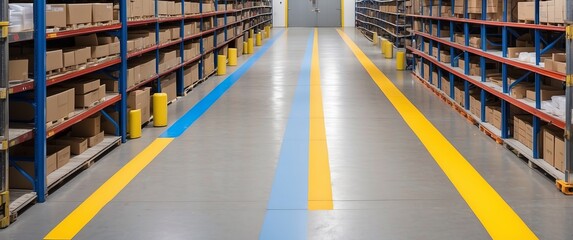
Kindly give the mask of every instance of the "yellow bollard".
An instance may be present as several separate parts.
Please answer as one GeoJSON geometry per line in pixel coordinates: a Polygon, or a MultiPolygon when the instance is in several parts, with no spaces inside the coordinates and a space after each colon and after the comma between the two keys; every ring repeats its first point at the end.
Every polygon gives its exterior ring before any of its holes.
{"type": "Polygon", "coordinates": [[[405,70],[406,61],[405,60],[405,52],[403,51],[398,51],[396,55],[396,69],[399,70],[405,70]]]}
{"type": "Polygon", "coordinates": [[[261,32],[258,32],[256,35],[256,46],[261,46],[262,44],[262,36],[261,32]]]}
{"type": "Polygon", "coordinates": [[[379,41],[377,32],[374,32],[373,34],[372,41],[373,39],[373,44],[376,45],[377,45],[379,41]]]}
{"type": "Polygon", "coordinates": [[[226,56],[224,55],[218,55],[217,61],[217,75],[220,76],[221,76],[226,74],[226,56]]]}
{"type": "Polygon", "coordinates": [[[248,38],[248,42],[247,40],[248,44],[247,53],[249,54],[253,54],[254,52],[254,39],[252,38],[248,38]]]}
{"type": "Polygon", "coordinates": [[[249,32],[249,36],[247,37],[251,38],[254,38],[254,29],[250,29],[249,32]]]}
{"type": "Polygon", "coordinates": [[[243,54],[248,54],[248,43],[247,42],[243,42],[243,52],[242,50],[243,54]]]}
{"type": "Polygon", "coordinates": [[[155,93],[152,98],[153,102],[153,123],[154,127],[163,127],[167,126],[168,122],[168,112],[167,107],[168,101],[168,97],[166,93],[155,93]]]}
{"type": "Polygon", "coordinates": [[[393,58],[393,46],[391,42],[387,41],[386,40],[384,50],[384,54],[385,58],[389,59],[393,58]]]}
{"type": "Polygon", "coordinates": [[[133,139],[142,137],[141,136],[141,109],[135,109],[137,110],[131,110],[129,113],[128,124],[129,134],[130,132],[129,138],[133,139]]]}
{"type": "Polygon", "coordinates": [[[380,42],[381,53],[384,54],[384,47],[385,43],[387,40],[382,38],[380,42]]]}
{"type": "Polygon", "coordinates": [[[265,26],[264,30],[264,34],[265,38],[269,38],[270,37],[269,30],[269,26],[265,26]]]}
{"type": "Polygon", "coordinates": [[[229,66],[236,66],[237,64],[237,49],[235,48],[229,48],[228,51],[229,60],[228,63],[229,66]]]}

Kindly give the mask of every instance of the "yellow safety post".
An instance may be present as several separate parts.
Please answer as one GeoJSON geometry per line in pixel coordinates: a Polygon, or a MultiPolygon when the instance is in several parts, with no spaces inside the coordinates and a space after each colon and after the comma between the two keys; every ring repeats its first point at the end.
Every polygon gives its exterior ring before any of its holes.
{"type": "Polygon", "coordinates": [[[405,52],[403,51],[398,51],[396,55],[396,70],[405,70],[406,63],[405,58],[405,52]]]}
{"type": "Polygon", "coordinates": [[[258,32],[256,35],[256,46],[261,46],[262,44],[262,36],[261,32],[258,32]]]}
{"type": "Polygon", "coordinates": [[[235,48],[229,48],[228,50],[228,54],[229,58],[228,63],[229,66],[236,66],[237,64],[237,57],[238,57],[237,53],[237,49],[235,48]]]}
{"type": "Polygon", "coordinates": [[[254,39],[251,37],[249,37],[247,43],[248,41],[248,45],[247,52],[249,54],[253,54],[254,52],[254,39]]]}
{"type": "Polygon", "coordinates": [[[129,136],[131,139],[140,138],[142,130],[141,129],[141,109],[135,109],[137,110],[132,110],[129,112],[128,125],[129,132],[129,136]]]}
{"type": "Polygon", "coordinates": [[[383,38],[382,38],[380,42],[381,53],[384,54],[384,50],[385,42],[387,42],[387,40],[383,38]]]}
{"type": "Polygon", "coordinates": [[[384,54],[385,58],[389,59],[393,58],[393,46],[391,42],[387,41],[385,43],[384,50],[384,54]]]}
{"type": "Polygon", "coordinates": [[[167,126],[168,122],[168,112],[167,107],[168,101],[168,97],[166,93],[155,93],[152,98],[153,102],[153,119],[154,127],[163,127],[167,126]]]}
{"type": "Polygon", "coordinates": [[[378,44],[378,40],[379,41],[377,32],[374,32],[373,34],[372,41],[373,39],[373,44],[376,45],[378,44]]]}
{"type": "Polygon", "coordinates": [[[249,32],[249,36],[247,37],[252,38],[254,37],[254,29],[250,29],[249,32]]]}
{"type": "Polygon", "coordinates": [[[242,50],[243,54],[248,54],[248,43],[247,42],[243,42],[243,52],[242,50]]]}
{"type": "Polygon", "coordinates": [[[226,73],[226,61],[227,59],[225,55],[218,55],[217,62],[217,75],[220,76],[225,75],[226,73]]]}

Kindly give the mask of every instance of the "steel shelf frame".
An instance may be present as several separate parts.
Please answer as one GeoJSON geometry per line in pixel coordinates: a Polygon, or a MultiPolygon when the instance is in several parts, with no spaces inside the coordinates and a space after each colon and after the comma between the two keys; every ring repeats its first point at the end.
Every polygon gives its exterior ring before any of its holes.
{"type": "MultiPolygon", "coordinates": [[[[442,0],[429,0],[427,6],[420,4],[420,9],[414,12],[424,12],[424,8],[429,8],[425,15],[414,14],[410,13],[406,14],[410,19],[418,21],[420,27],[411,31],[414,36],[413,43],[419,46],[407,47],[407,50],[419,59],[420,64],[427,63],[430,71],[437,69],[437,79],[432,79],[434,75],[429,73],[427,81],[431,83],[435,82],[438,89],[442,89],[441,82],[442,77],[449,78],[451,92],[446,94],[453,98],[455,76],[463,81],[465,109],[469,110],[470,87],[474,86],[478,88],[481,104],[481,122],[485,121],[485,101],[488,95],[495,96],[501,100],[502,122],[500,132],[500,137],[505,140],[511,140],[509,107],[515,106],[533,115],[533,132],[534,136],[541,134],[541,126],[543,121],[565,130],[566,154],[566,174],[558,176],[572,183],[573,162],[573,146],[568,141],[571,123],[571,105],[573,97],[570,91],[570,75],[573,71],[571,53],[569,43],[573,37],[573,29],[560,26],[540,25],[539,0],[534,0],[535,7],[533,23],[524,23],[510,22],[507,14],[510,8],[507,1],[503,1],[501,21],[492,21],[487,19],[487,1],[482,1],[481,19],[470,19],[467,7],[463,9],[463,17],[454,17],[454,0],[451,1],[451,14],[446,16],[439,13],[432,13],[433,6],[439,6],[438,10],[442,8],[442,0]],[[567,107],[565,113],[565,118],[547,113],[541,107],[541,77],[546,77],[566,82],[567,107]],[[512,36],[518,37],[517,31],[529,30],[533,39],[533,45],[535,49],[535,63],[524,62],[508,57],[508,43],[512,36]],[[534,83],[535,101],[528,101],[512,98],[509,93],[514,84],[510,84],[508,80],[508,67],[520,69],[528,73],[517,81],[529,78],[534,83]],[[564,35],[566,39],[567,55],[567,74],[548,70],[540,66],[541,55],[550,49],[560,45],[564,35]],[[487,82],[486,69],[486,61],[494,61],[499,63],[502,82],[502,87],[498,88],[487,82]],[[481,73],[479,77],[469,76],[469,64],[470,56],[478,56],[481,73]],[[478,48],[470,46],[469,40],[472,27],[478,32],[482,43],[478,48]],[[441,62],[441,52],[437,50],[437,56],[433,56],[435,48],[443,50],[442,46],[449,46],[450,63],[441,62]],[[465,36],[463,44],[456,43],[454,31],[457,26],[465,36]],[[440,36],[443,26],[449,26],[449,37],[440,36]],[[487,38],[495,35],[501,39],[501,43],[497,44],[492,42],[487,38]],[[488,44],[499,46],[501,50],[488,50],[488,44]],[[465,60],[465,66],[457,66],[457,58],[465,60]],[[552,35],[554,40],[546,41],[544,35],[552,35]],[[432,34],[433,26],[437,26],[438,32],[432,34]]],[[[539,137],[534,137],[532,150],[522,146],[514,148],[526,155],[532,159],[539,159],[541,154],[539,137]]],[[[567,0],[567,24],[572,18],[571,8],[572,1],[567,0]]],[[[425,68],[419,67],[420,75],[424,76],[425,68]]],[[[418,61],[413,61],[415,68],[418,61]]],[[[468,0],[460,0],[465,2],[466,7],[468,0]]]]}
{"type": "Polygon", "coordinates": [[[7,91],[9,81],[8,76],[9,47],[8,45],[10,41],[8,31],[9,21],[8,0],[0,0],[0,89],[3,93],[0,97],[0,138],[1,142],[0,147],[0,228],[6,228],[10,223],[10,215],[9,206],[10,204],[8,178],[9,165],[8,154],[8,146],[10,137],[9,126],[9,110],[7,91]]]}
{"type": "Polygon", "coordinates": [[[405,44],[405,38],[410,37],[410,34],[405,34],[407,29],[410,25],[406,22],[405,7],[405,0],[366,0],[364,1],[355,1],[355,9],[356,7],[355,16],[356,26],[362,29],[364,29],[372,33],[376,32],[379,35],[387,38],[397,47],[403,47],[405,44]],[[394,13],[383,11],[379,9],[382,6],[392,6],[396,8],[396,12],[394,13]],[[365,26],[369,24],[370,28],[365,26]]]}
{"type": "MultiPolygon", "coordinates": [[[[273,7],[268,0],[225,0],[215,1],[215,11],[203,13],[203,0],[200,1],[200,13],[166,18],[159,17],[156,6],[155,16],[149,19],[128,22],[127,13],[127,0],[119,0],[119,21],[109,25],[57,32],[47,32],[45,20],[46,0],[34,0],[34,31],[11,33],[0,38],[0,69],[7,69],[7,54],[8,44],[26,41],[34,41],[34,66],[46,66],[46,49],[47,41],[94,33],[105,32],[118,37],[120,41],[120,55],[115,57],[109,57],[105,60],[65,74],[47,77],[45,67],[35,67],[33,71],[34,78],[8,86],[7,72],[3,70],[0,74],[0,106],[4,107],[4,115],[0,115],[0,134],[4,140],[0,147],[0,179],[0,190],[9,190],[6,182],[9,163],[4,149],[33,139],[35,151],[34,157],[35,173],[33,177],[34,190],[15,193],[14,205],[7,201],[5,205],[6,217],[10,211],[15,216],[23,206],[35,202],[44,202],[49,190],[54,184],[62,181],[72,172],[78,170],[76,167],[56,179],[51,175],[47,177],[45,162],[47,139],[90,116],[112,106],[119,112],[118,137],[106,137],[104,149],[126,141],[127,109],[127,93],[142,86],[154,83],[157,91],[161,91],[161,79],[172,72],[177,72],[177,95],[184,95],[183,77],[184,67],[194,63],[199,63],[199,79],[205,79],[215,71],[204,72],[205,55],[209,53],[218,54],[221,48],[228,45],[236,39],[245,37],[244,31],[270,24],[272,20],[272,11],[265,10],[273,7]],[[87,109],[77,110],[71,118],[59,124],[46,127],[46,97],[47,87],[91,73],[106,70],[119,71],[118,81],[119,93],[108,94],[103,102],[87,109]],[[196,56],[186,59],[182,57],[178,65],[161,73],[156,69],[157,74],[127,89],[127,64],[129,60],[154,53],[157,58],[161,49],[179,45],[180,55],[184,57],[184,45],[188,42],[197,40],[200,44],[200,53],[196,56]],[[8,128],[8,94],[16,94],[27,91],[33,91],[36,117],[33,124],[13,124],[12,128],[8,128]],[[156,44],[152,46],[127,53],[128,28],[145,26],[155,28],[156,44]],[[159,29],[165,24],[180,24],[180,38],[163,44],[158,44],[159,29]],[[185,35],[184,26],[187,21],[196,21],[200,23],[200,32],[192,35],[185,35]],[[243,27],[244,23],[249,23],[250,28],[243,28],[243,33],[227,36],[230,27],[243,27]],[[256,3],[261,5],[246,8],[226,9],[226,3],[233,3],[238,7],[248,2],[256,3]],[[214,49],[205,50],[203,45],[205,37],[213,35],[214,49]],[[212,17],[216,27],[209,29],[203,29],[204,19],[212,17]],[[253,11],[252,16],[239,19],[245,11],[253,11]],[[231,23],[227,21],[227,16],[237,16],[238,20],[231,23]],[[217,43],[217,34],[225,34],[224,41],[217,43]],[[225,10],[219,9],[218,4],[225,4],[225,10]],[[220,23],[219,16],[224,22],[220,23]]],[[[0,13],[0,28],[7,19],[8,0],[0,0],[3,7],[0,13]]],[[[89,158],[91,160],[103,152],[98,152],[89,158]]],[[[0,223],[4,219],[0,208],[0,223]]],[[[187,2],[183,1],[182,12],[185,10],[184,6],[187,2]]],[[[5,195],[0,191],[0,199],[5,195]]],[[[215,56],[214,63],[218,64],[215,56]]]]}

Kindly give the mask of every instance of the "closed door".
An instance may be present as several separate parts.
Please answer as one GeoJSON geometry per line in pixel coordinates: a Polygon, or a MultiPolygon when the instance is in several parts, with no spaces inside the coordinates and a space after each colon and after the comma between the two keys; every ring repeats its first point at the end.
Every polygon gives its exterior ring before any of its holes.
{"type": "Polygon", "coordinates": [[[341,17],[340,0],[290,0],[288,4],[288,27],[337,27],[341,26],[341,17]]]}

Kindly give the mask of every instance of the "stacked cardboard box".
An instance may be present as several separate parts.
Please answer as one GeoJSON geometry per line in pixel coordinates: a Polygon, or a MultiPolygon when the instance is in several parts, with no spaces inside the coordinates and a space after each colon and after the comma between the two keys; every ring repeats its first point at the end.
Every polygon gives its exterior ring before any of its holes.
{"type": "Polygon", "coordinates": [[[545,59],[544,62],[544,68],[550,70],[562,73],[566,73],[566,54],[564,53],[553,53],[551,59],[545,59]]]}
{"type": "Polygon", "coordinates": [[[89,34],[91,35],[77,36],[75,38],[75,45],[81,47],[89,47],[91,50],[91,54],[90,59],[95,61],[95,60],[119,53],[119,40],[116,38],[100,38],[95,34],[89,34]]]}
{"type": "MultiPolygon", "coordinates": [[[[558,88],[550,86],[542,85],[540,89],[539,96],[540,94],[540,100],[543,101],[550,100],[552,96],[563,95],[565,94],[565,92],[562,88],[558,88]]],[[[536,93],[534,89],[530,89],[532,90],[526,90],[526,98],[530,99],[535,101],[536,97],[536,93]]]]}
{"type": "Polygon", "coordinates": [[[72,27],[77,28],[84,27],[88,27],[92,24],[106,23],[110,23],[114,20],[113,15],[114,12],[112,3],[78,3],[74,4],[46,4],[46,27],[51,28],[59,28],[72,27]]]}
{"type": "Polygon", "coordinates": [[[163,77],[160,83],[161,83],[161,92],[167,94],[167,98],[169,102],[177,98],[176,78],[176,74],[175,73],[171,73],[165,77],[163,77]]]}
{"type": "MultiPolygon", "coordinates": [[[[530,149],[533,149],[533,141],[534,137],[533,126],[533,115],[515,115],[513,118],[514,130],[513,134],[515,139],[523,144],[530,149]]],[[[543,140],[540,137],[539,140],[543,140]]],[[[541,146],[542,144],[538,145],[541,146]]]]}
{"type": "Polygon", "coordinates": [[[153,30],[132,30],[128,32],[128,39],[127,43],[128,47],[128,51],[139,50],[156,45],[155,31],[153,30]]]}
{"type": "MultiPolygon", "coordinates": [[[[69,117],[75,110],[75,89],[53,88],[49,88],[47,93],[46,104],[46,122],[52,122],[69,117]]],[[[9,108],[10,110],[10,121],[19,122],[33,122],[35,118],[34,109],[33,105],[28,100],[33,100],[33,93],[24,93],[20,99],[24,99],[27,101],[11,101],[9,108]]]]}
{"type": "Polygon", "coordinates": [[[199,79],[199,64],[200,63],[196,62],[189,65],[184,68],[184,88],[186,88],[196,83],[199,79]]]}
{"type": "Polygon", "coordinates": [[[141,111],[141,118],[142,124],[148,122],[151,116],[150,110],[151,90],[149,86],[144,88],[140,89],[129,92],[127,102],[129,110],[133,110],[140,109],[141,111]]]}
{"type": "Polygon", "coordinates": [[[184,60],[189,60],[199,55],[200,53],[200,45],[198,41],[191,41],[193,42],[189,42],[184,45],[184,60]]]}
{"type": "Polygon", "coordinates": [[[204,71],[205,75],[212,73],[215,69],[215,58],[213,53],[209,53],[204,56],[203,64],[204,66],[204,71]]]}
{"type": "Polygon", "coordinates": [[[565,166],[565,146],[563,136],[563,130],[552,126],[545,126],[542,131],[543,137],[543,159],[548,163],[556,168],[562,172],[564,172],[565,166]]]}
{"type": "Polygon", "coordinates": [[[159,73],[165,72],[166,71],[176,66],[181,63],[180,51],[177,49],[165,49],[160,52],[159,65],[159,73]]]}
{"type": "MultiPolygon", "coordinates": [[[[47,176],[70,161],[70,146],[52,145],[48,145],[46,148],[47,153],[46,160],[46,174],[47,176]]],[[[10,148],[11,157],[22,160],[15,163],[30,176],[35,177],[35,165],[33,161],[34,153],[35,151],[33,145],[29,144],[21,144],[10,148]]],[[[19,172],[15,167],[11,166],[9,172],[9,181],[10,189],[25,189],[29,190],[33,189],[32,183],[19,172]]]]}
{"type": "Polygon", "coordinates": [[[75,107],[82,108],[89,107],[100,101],[104,99],[106,95],[105,85],[100,85],[100,79],[83,79],[81,80],[64,82],[63,86],[69,88],[74,88],[75,94],[75,107]]]}
{"type": "Polygon", "coordinates": [[[102,142],[104,137],[104,133],[101,129],[101,118],[100,114],[96,114],[89,117],[72,126],[70,133],[72,137],[77,137],[86,138],[88,142],[88,147],[90,148],[102,142]]]}
{"type": "MultiPolygon", "coordinates": [[[[563,23],[565,15],[566,4],[565,0],[554,0],[550,1],[539,1],[539,10],[540,22],[545,23],[563,23]]],[[[534,21],[535,13],[535,3],[532,1],[525,2],[517,2],[517,19],[521,21],[534,21]]]]}

